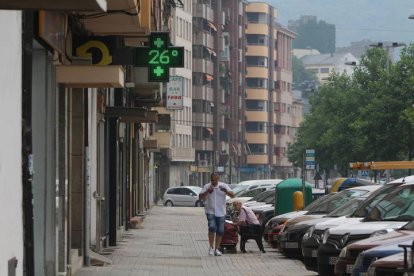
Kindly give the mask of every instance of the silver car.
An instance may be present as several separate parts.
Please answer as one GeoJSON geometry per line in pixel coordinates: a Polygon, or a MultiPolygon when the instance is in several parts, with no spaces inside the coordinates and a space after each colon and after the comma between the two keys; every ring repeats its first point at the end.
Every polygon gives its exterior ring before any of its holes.
{"type": "Polygon", "coordinates": [[[201,191],[202,187],[192,186],[180,186],[178,187],[171,187],[166,190],[163,197],[163,201],[165,206],[194,206],[199,207],[203,206],[202,202],[199,200],[198,196],[201,191]]]}

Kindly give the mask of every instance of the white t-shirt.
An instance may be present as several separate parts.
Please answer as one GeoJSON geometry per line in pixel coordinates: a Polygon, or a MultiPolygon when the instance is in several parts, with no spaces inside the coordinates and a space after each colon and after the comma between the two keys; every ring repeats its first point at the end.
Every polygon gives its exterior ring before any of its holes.
{"type": "MultiPolygon", "coordinates": [[[[207,193],[206,200],[204,204],[205,206],[205,213],[208,214],[213,214],[217,217],[222,217],[226,215],[226,193],[220,190],[221,186],[225,187],[228,191],[231,191],[230,187],[226,184],[222,182],[218,182],[217,186],[214,189],[212,193],[207,193]]],[[[210,187],[211,183],[209,183],[204,185],[200,193],[202,193],[206,192],[209,187],[210,187]]]]}

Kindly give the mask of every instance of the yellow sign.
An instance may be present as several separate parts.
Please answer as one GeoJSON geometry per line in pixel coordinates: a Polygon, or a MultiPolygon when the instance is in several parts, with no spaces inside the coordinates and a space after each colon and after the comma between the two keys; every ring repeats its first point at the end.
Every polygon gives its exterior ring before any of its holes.
{"type": "Polygon", "coordinates": [[[112,57],[108,48],[102,41],[92,40],[83,44],[76,49],[76,55],[78,56],[92,59],[92,53],[89,51],[93,48],[98,48],[101,53],[102,58],[100,60],[97,64],[98,65],[108,65],[112,63],[112,57]]]}

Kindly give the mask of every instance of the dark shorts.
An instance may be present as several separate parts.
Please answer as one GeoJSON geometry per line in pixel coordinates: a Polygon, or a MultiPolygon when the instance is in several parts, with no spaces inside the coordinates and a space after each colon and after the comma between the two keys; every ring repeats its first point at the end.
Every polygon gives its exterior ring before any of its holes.
{"type": "Polygon", "coordinates": [[[223,235],[224,231],[225,216],[221,217],[217,217],[213,214],[206,214],[208,222],[208,226],[209,232],[214,232],[218,235],[223,235]]]}

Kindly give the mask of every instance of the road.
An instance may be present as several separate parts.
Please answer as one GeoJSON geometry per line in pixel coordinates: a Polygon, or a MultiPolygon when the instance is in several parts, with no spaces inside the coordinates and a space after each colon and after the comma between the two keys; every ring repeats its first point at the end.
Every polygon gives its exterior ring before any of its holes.
{"type": "Polygon", "coordinates": [[[75,274],[76,276],[105,275],[117,276],[122,275],[166,275],[204,275],[208,276],[215,275],[252,275],[256,276],[263,275],[287,275],[295,276],[318,275],[306,270],[301,262],[297,260],[286,259],[274,249],[267,247],[265,253],[261,253],[253,240],[247,242],[246,247],[247,253],[239,253],[235,254],[227,253],[220,256],[208,256],[207,224],[203,208],[189,207],[174,207],[154,206],[147,214],[139,229],[131,229],[126,232],[119,244],[110,255],[104,256],[112,260],[112,265],[84,267],[75,274]]]}

